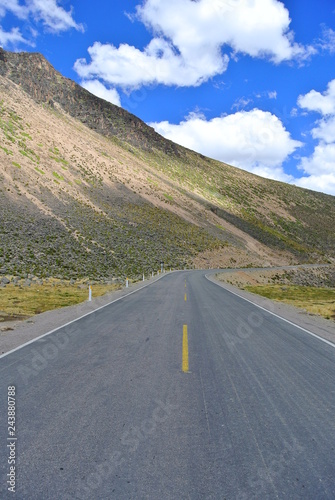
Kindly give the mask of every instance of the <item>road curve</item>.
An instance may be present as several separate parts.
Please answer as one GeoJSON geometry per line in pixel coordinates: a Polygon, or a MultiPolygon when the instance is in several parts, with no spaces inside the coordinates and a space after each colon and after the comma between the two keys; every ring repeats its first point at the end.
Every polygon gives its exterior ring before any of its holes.
{"type": "Polygon", "coordinates": [[[13,498],[9,489],[11,476],[15,484],[15,497],[19,499],[166,499],[335,498],[335,348],[261,309],[207,280],[203,271],[173,273],[147,287],[7,355],[0,360],[1,447],[0,452],[1,479],[0,498],[13,498]],[[15,436],[9,436],[7,412],[8,387],[15,387],[15,436]],[[10,472],[9,458],[15,461],[15,471],[10,472]]]}

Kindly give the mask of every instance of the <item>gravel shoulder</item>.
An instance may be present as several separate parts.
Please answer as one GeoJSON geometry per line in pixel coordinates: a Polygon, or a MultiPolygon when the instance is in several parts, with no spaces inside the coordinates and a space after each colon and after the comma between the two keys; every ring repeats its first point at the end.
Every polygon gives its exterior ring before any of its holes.
{"type": "MultiPolygon", "coordinates": [[[[335,345],[335,322],[332,320],[328,320],[316,315],[311,314],[304,310],[291,305],[271,300],[266,298],[239,288],[225,281],[229,279],[236,273],[239,282],[242,274],[246,272],[243,270],[236,270],[235,272],[231,270],[222,270],[220,273],[212,272],[207,275],[207,278],[226,289],[281,317],[318,336],[331,342],[335,345]]],[[[263,275],[267,273],[266,269],[258,270],[263,275]]],[[[253,269],[252,273],[258,272],[253,269]]]]}
{"type": "Polygon", "coordinates": [[[18,321],[4,322],[0,324],[0,357],[10,351],[47,333],[57,329],[79,318],[111,303],[112,302],[143,288],[162,278],[164,274],[142,282],[138,282],[120,290],[110,292],[100,297],[92,298],[92,301],[86,301],[76,305],[53,310],[37,315],[23,321],[18,321]]]}

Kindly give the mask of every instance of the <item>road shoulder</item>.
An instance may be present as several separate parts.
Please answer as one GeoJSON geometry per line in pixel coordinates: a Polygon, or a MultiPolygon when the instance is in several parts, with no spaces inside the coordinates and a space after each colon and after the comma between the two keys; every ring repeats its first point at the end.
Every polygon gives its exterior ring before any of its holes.
{"type": "Polygon", "coordinates": [[[221,287],[257,305],[262,307],[268,311],[273,313],[282,318],[293,323],[298,326],[318,336],[331,342],[335,345],[335,325],[334,321],[325,319],[319,316],[313,315],[303,310],[290,305],[268,299],[253,293],[242,290],[228,283],[218,280],[216,276],[217,272],[214,274],[210,273],[206,274],[206,278],[221,287]]]}
{"type": "Polygon", "coordinates": [[[8,352],[21,346],[37,338],[76,320],[128,295],[149,285],[164,277],[164,275],[145,281],[132,284],[127,288],[123,288],[120,290],[110,292],[100,297],[92,298],[92,301],[86,301],[77,305],[60,308],[45,312],[34,316],[26,320],[11,322],[5,325],[10,328],[0,332],[0,357],[8,352]]]}

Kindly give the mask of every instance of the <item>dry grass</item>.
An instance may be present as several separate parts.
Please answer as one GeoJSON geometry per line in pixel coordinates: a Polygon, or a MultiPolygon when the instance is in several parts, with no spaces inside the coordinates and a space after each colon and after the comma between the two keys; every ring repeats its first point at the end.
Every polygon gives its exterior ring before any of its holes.
{"type": "Polygon", "coordinates": [[[256,286],[244,286],[246,290],[268,298],[274,300],[280,301],[308,311],[309,313],[322,316],[327,319],[331,319],[335,320],[335,288],[323,288],[308,286],[301,286],[291,285],[287,286],[279,285],[258,285],[256,286]]]}
{"type": "MultiPolygon", "coordinates": [[[[52,282],[41,285],[33,284],[29,287],[20,287],[12,285],[7,285],[0,293],[0,322],[19,319],[24,319],[43,312],[67,306],[78,304],[88,299],[88,286],[84,288],[78,288],[78,285],[62,284],[55,282],[52,282]]],[[[98,297],[103,295],[108,292],[119,289],[121,285],[102,285],[98,284],[92,286],[92,297],[98,297]]]]}

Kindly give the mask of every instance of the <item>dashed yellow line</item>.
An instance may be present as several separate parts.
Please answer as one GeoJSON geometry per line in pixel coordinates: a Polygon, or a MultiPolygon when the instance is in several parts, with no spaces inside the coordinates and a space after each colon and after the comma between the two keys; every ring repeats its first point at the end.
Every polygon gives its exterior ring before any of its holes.
{"type": "Polygon", "coordinates": [[[186,303],[187,300],[187,295],[185,292],[184,299],[186,303]]]}
{"type": "Polygon", "coordinates": [[[186,373],[189,371],[189,363],[188,344],[188,336],[187,325],[183,325],[183,336],[182,355],[182,371],[186,373]]]}

